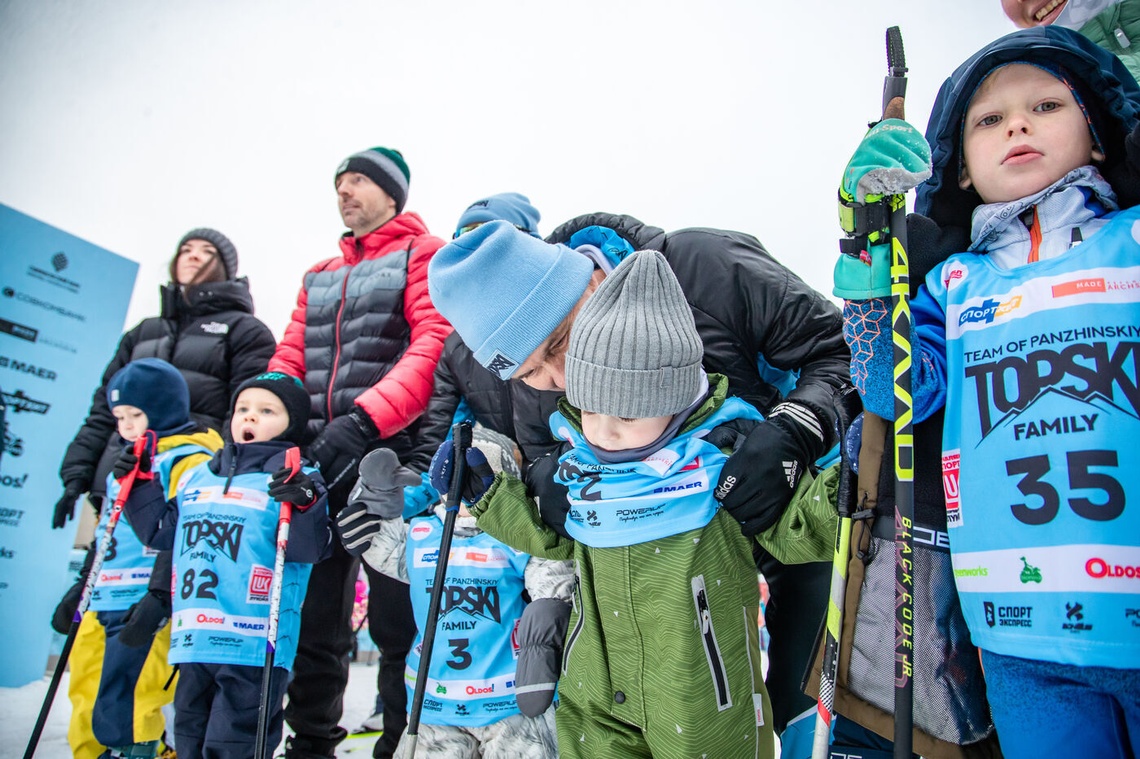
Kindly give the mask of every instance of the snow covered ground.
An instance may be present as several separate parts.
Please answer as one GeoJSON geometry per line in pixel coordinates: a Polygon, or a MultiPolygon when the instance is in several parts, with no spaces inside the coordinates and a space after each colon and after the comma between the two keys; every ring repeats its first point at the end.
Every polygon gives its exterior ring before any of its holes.
{"type": "MultiPolygon", "coordinates": [[[[41,680],[19,688],[0,688],[0,759],[23,756],[50,681],[50,674],[41,680]]],[[[371,713],[376,693],[377,666],[373,664],[353,663],[350,669],[350,677],[345,699],[345,708],[341,723],[349,731],[355,730],[371,713]]],[[[67,698],[68,677],[65,672],[35,754],[36,759],[70,759],[71,755],[66,738],[67,727],[70,714],[70,704],[67,698]]],[[[358,758],[371,757],[373,738],[348,739],[340,747],[336,756],[358,758]]]]}

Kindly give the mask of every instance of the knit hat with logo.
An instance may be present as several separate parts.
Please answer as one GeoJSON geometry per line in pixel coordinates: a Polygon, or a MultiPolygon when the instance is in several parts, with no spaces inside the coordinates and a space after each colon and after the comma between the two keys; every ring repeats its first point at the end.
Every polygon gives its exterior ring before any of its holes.
{"type": "Polygon", "coordinates": [[[277,438],[298,445],[302,445],[311,409],[310,397],[299,379],[280,372],[265,372],[245,381],[238,387],[231,400],[230,409],[231,418],[239,395],[245,390],[251,388],[261,388],[274,394],[282,403],[289,417],[288,424],[285,431],[277,438]]]}
{"type": "Polygon", "coordinates": [[[563,245],[552,245],[518,230],[510,222],[499,220],[486,223],[440,248],[429,264],[428,281],[431,300],[441,314],[455,327],[480,364],[502,379],[507,380],[569,314],[585,292],[594,268],[591,259],[563,245]]]}
{"type": "Polygon", "coordinates": [[[401,153],[397,150],[381,147],[375,147],[350,155],[339,165],[333,181],[339,180],[340,176],[347,172],[355,172],[366,176],[381,188],[395,203],[397,215],[402,212],[406,203],[410,180],[410,171],[401,153]]]}
{"type": "Polygon", "coordinates": [[[219,231],[211,228],[196,228],[186,233],[180,240],[176,248],[175,256],[171,263],[171,281],[176,281],[175,267],[177,259],[183,245],[188,241],[197,239],[205,241],[213,245],[218,252],[219,259],[223,267],[223,279],[232,280],[237,276],[238,258],[236,248],[229,238],[219,231]]]}
{"type": "Polygon", "coordinates": [[[113,409],[118,406],[133,406],[143,411],[147,415],[148,427],[161,437],[181,431],[191,424],[189,393],[186,381],[179,370],[165,360],[154,358],[142,358],[130,362],[115,373],[107,384],[106,393],[109,407],[113,409]]]}
{"type": "Polygon", "coordinates": [[[526,196],[515,192],[506,192],[483,198],[471,204],[463,213],[457,223],[455,235],[458,236],[465,228],[475,224],[481,224],[496,220],[508,221],[517,228],[535,237],[540,237],[537,227],[541,215],[526,196]]]}
{"type": "Polygon", "coordinates": [[[680,285],[661,252],[648,250],[631,254],[608,275],[578,312],[571,330],[565,365],[567,398],[571,404],[583,410],[613,416],[635,418],[671,416],[689,407],[700,390],[703,347],[691,312],[680,285]]]}

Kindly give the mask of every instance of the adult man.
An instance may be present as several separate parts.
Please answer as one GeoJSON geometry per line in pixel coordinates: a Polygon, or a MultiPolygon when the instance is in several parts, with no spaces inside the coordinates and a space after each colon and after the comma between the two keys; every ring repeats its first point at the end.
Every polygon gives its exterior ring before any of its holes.
{"type": "MultiPolygon", "coordinates": [[[[379,146],[351,155],[336,171],[338,206],[348,231],[340,239],[341,255],[318,263],[307,272],[290,323],[269,367],[301,378],[312,400],[309,453],[329,485],[329,515],[335,515],[344,505],[357,474],[357,464],[370,447],[385,446],[404,456],[413,443],[409,428],[422,413],[431,393],[433,372],[450,327],[431,304],[426,283],[427,263],[444,242],[429,234],[419,215],[404,212],[410,172],[400,152],[379,146]]],[[[287,743],[287,758],[330,757],[346,733],[339,725],[352,641],[350,622],[358,563],[337,544],[332,558],[314,567],[304,608],[294,678],[289,687],[286,718],[295,734],[287,743]]],[[[386,625],[374,632],[382,651],[386,730],[374,756],[389,756],[406,724],[403,664],[415,630],[407,586],[373,573],[369,602],[384,605],[386,625]]]]}
{"type": "MultiPolygon", "coordinates": [[[[615,264],[634,250],[661,250],[683,288],[704,345],[704,368],[728,376],[731,392],[756,406],[768,419],[742,440],[723,470],[715,494],[751,537],[774,523],[784,510],[805,468],[834,444],[834,394],[848,382],[849,353],[843,342],[841,317],[835,306],[771,257],[753,236],[713,229],[686,229],[668,234],[628,216],[599,213],[578,217],[560,226],[543,245],[498,221],[487,224],[447,245],[431,263],[429,279],[433,302],[450,320],[481,363],[501,377],[518,379],[539,390],[564,388],[564,358],[576,312],[615,264]],[[770,371],[785,375],[799,374],[785,398],[770,371]]],[[[813,705],[799,688],[829,592],[827,565],[783,566],[758,548],[757,559],[773,594],[765,617],[772,637],[768,685],[777,733],[813,705]]],[[[528,472],[528,484],[538,495],[545,521],[559,529],[565,520],[566,496],[551,489],[555,458],[537,460],[528,472]]],[[[542,402],[528,410],[516,400],[515,412],[520,444],[533,455],[536,437],[546,424],[542,402]]]]}

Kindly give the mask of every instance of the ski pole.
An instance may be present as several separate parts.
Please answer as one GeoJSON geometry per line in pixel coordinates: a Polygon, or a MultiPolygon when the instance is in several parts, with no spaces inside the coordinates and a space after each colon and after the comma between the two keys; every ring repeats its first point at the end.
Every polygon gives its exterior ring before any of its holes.
{"type": "MultiPolygon", "coordinates": [[[[895,546],[896,562],[895,622],[894,758],[909,759],[912,755],[913,707],[913,618],[913,528],[914,506],[913,473],[913,405],[911,381],[911,323],[905,192],[889,197],[890,222],[893,363],[894,389],[895,546]]],[[[888,74],[884,81],[883,100],[883,118],[903,118],[907,70],[900,29],[896,26],[886,29],[888,74]]]]}
{"type": "Polygon", "coordinates": [[[30,759],[34,754],[43,730],[84,614],[87,609],[114,531],[119,521],[123,507],[137,478],[143,453],[150,444],[152,449],[157,439],[153,431],[147,430],[134,441],[132,448],[136,461],[134,468],[119,481],[120,491],[112,505],[107,524],[101,537],[74,616],[35,725],[23,758],[30,759]]]}
{"type": "Polygon", "coordinates": [[[472,428],[470,422],[463,421],[452,427],[453,451],[453,470],[446,505],[446,511],[437,564],[421,646],[421,654],[407,728],[408,746],[406,756],[410,759],[415,759],[415,752],[418,739],[418,730],[444,586],[453,534],[454,524],[459,508],[467,472],[466,454],[471,444],[472,428]]]}
{"type": "Polygon", "coordinates": [[[839,646],[846,595],[852,515],[855,511],[857,496],[857,480],[849,450],[845,442],[847,432],[859,411],[858,392],[850,386],[841,396],[837,409],[840,425],[841,468],[837,499],[839,520],[834,548],[830,595],[827,615],[825,644],[820,677],[812,759],[828,759],[839,654],[839,646]]]}
{"type": "MultiPolygon", "coordinates": [[[[288,502],[281,502],[276,535],[276,549],[274,567],[271,582],[270,603],[266,650],[259,704],[258,720],[254,756],[258,759],[264,759],[266,748],[268,728],[270,683],[275,657],[286,549],[288,542],[293,506],[288,502]]],[[[294,445],[285,452],[285,465],[292,472],[286,482],[301,470],[301,460],[300,449],[294,445]]]]}

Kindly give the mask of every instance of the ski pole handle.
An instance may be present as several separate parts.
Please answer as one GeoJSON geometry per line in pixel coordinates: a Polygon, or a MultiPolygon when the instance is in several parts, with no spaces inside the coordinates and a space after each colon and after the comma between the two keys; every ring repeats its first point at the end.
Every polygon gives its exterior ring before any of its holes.
{"type": "Polygon", "coordinates": [[[905,57],[900,28],[895,26],[887,28],[886,38],[888,65],[888,74],[884,81],[882,105],[882,119],[896,118],[901,120],[905,118],[904,101],[907,83],[906,74],[908,70],[905,64],[905,57]]]}

